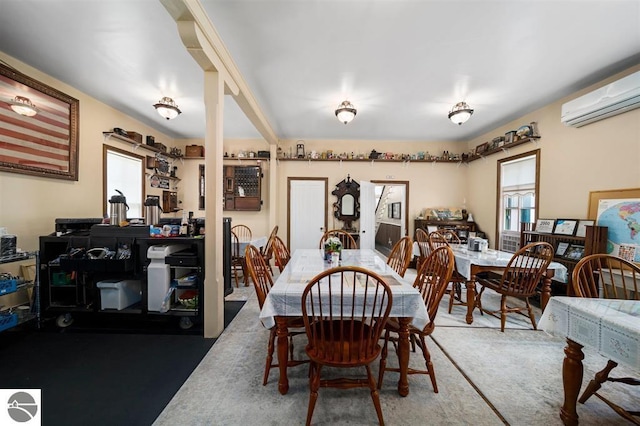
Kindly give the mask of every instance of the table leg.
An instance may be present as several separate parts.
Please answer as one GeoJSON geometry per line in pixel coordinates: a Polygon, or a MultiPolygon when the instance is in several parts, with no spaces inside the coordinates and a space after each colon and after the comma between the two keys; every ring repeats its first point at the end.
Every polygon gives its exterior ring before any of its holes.
{"type": "Polygon", "coordinates": [[[409,325],[411,321],[411,317],[399,317],[398,344],[398,352],[397,352],[399,364],[400,375],[398,385],[398,392],[400,396],[406,396],[409,394],[408,373],[408,369],[410,350],[409,325]]]}
{"type": "Polygon", "coordinates": [[[280,316],[275,318],[276,322],[277,348],[277,355],[279,370],[278,390],[282,395],[287,394],[289,387],[287,372],[288,358],[288,334],[287,317],[280,316]]]}
{"type": "Polygon", "coordinates": [[[567,338],[567,345],[564,350],[565,354],[565,358],[563,362],[562,377],[563,375],[564,402],[560,412],[560,417],[565,425],[578,425],[578,415],[576,410],[576,406],[583,377],[583,366],[582,361],[584,357],[582,350],[583,346],[567,338]]]}
{"type": "Polygon", "coordinates": [[[475,274],[471,274],[470,279],[466,282],[467,300],[467,311],[466,320],[467,324],[473,324],[473,311],[475,307],[475,278],[476,280],[475,274]]]}

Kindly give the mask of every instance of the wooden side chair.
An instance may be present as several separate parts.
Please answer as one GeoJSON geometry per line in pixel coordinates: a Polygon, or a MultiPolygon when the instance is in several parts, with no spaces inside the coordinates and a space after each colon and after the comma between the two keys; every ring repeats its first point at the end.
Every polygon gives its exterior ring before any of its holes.
{"type": "Polygon", "coordinates": [[[507,313],[517,313],[523,315],[526,309],[534,330],[538,330],[535,316],[528,297],[535,296],[538,286],[554,255],[554,250],[552,245],[546,242],[529,243],[516,252],[509,261],[503,274],[496,278],[492,275],[477,278],[477,283],[483,286],[476,297],[476,305],[482,312],[501,318],[501,331],[504,332],[507,313]],[[501,295],[501,305],[499,310],[492,311],[482,307],[481,299],[484,292],[488,287],[501,295]],[[515,297],[525,301],[525,307],[507,305],[507,297],[515,297]]]}
{"type": "Polygon", "coordinates": [[[393,247],[391,252],[387,260],[387,264],[393,269],[403,278],[411,259],[413,250],[411,237],[405,236],[398,241],[393,247]]]}
{"type": "Polygon", "coordinates": [[[289,261],[291,256],[289,250],[281,239],[276,235],[273,240],[272,249],[273,247],[273,253],[275,260],[276,266],[278,266],[280,272],[282,272],[289,261]]]}
{"type": "Polygon", "coordinates": [[[384,424],[378,391],[370,366],[378,357],[381,351],[380,339],[391,310],[392,302],[391,290],[385,281],[373,272],[356,266],[344,266],[330,269],[319,274],[308,283],[302,295],[302,315],[308,340],[306,351],[310,359],[310,395],[306,423],[310,426],[320,387],[334,387],[342,389],[348,389],[356,387],[368,387],[377,413],[379,424],[384,424]],[[321,380],[321,373],[324,366],[339,368],[366,367],[366,378],[346,377],[321,380]],[[356,292],[366,294],[362,305],[353,306],[356,292]]]}
{"type": "Polygon", "coordinates": [[[240,224],[232,227],[230,230],[236,234],[240,242],[248,242],[252,240],[252,232],[251,230],[248,226],[240,224]]]}
{"type": "Polygon", "coordinates": [[[415,240],[418,246],[420,254],[417,264],[416,269],[419,269],[420,264],[427,258],[431,250],[430,250],[428,234],[425,230],[421,228],[417,228],[415,232],[415,240]]]}
{"type": "MultiPolygon", "coordinates": [[[[454,305],[467,305],[467,301],[462,299],[462,287],[467,281],[465,277],[458,273],[454,265],[454,269],[451,280],[451,284],[449,288],[449,298],[448,313],[451,313],[454,305]]],[[[445,230],[441,231],[434,231],[428,235],[430,250],[435,249],[439,247],[451,244],[461,244],[461,241],[458,235],[454,232],[450,230],[445,230]]]]}
{"type": "Polygon", "coordinates": [[[243,255],[240,250],[240,244],[239,239],[235,232],[231,231],[231,265],[232,271],[235,281],[236,287],[239,287],[239,277],[242,272],[242,278],[246,286],[248,285],[247,276],[245,265],[245,259],[243,255]]]}
{"type": "MultiPolygon", "coordinates": [[[[640,266],[618,257],[606,254],[594,254],[586,256],[578,262],[572,274],[572,284],[575,296],[579,297],[632,300],[640,300],[640,266]]],[[[604,369],[597,373],[587,386],[579,399],[580,403],[584,404],[591,396],[595,395],[608,405],[621,416],[633,424],[640,424],[640,411],[630,411],[616,404],[598,392],[604,382],[617,382],[635,386],[640,385],[640,379],[629,377],[615,378],[609,377],[610,372],[619,364],[609,359],[604,369]]]]}
{"type": "Polygon", "coordinates": [[[275,225],[271,232],[269,237],[265,246],[260,249],[260,253],[261,253],[265,262],[269,267],[269,271],[273,272],[271,265],[271,260],[273,256],[273,240],[277,233],[279,229],[278,225],[275,225]]]}
{"type": "Polygon", "coordinates": [[[358,247],[356,241],[351,234],[343,230],[339,229],[333,229],[335,230],[330,230],[324,233],[320,240],[319,247],[321,250],[324,246],[324,242],[330,237],[336,236],[342,243],[343,249],[357,249],[358,247]]]}
{"type": "MultiPolygon", "coordinates": [[[[422,351],[426,366],[426,370],[408,368],[408,374],[429,374],[435,394],[438,390],[435,373],[425,338],[431,335],[435,328],[435,320],[441,299],[446,291],[454,266],[454,254],[450,247],[442,246],[433,251],[420,265],[413,286],[420,291],[429,315],[429,321],[425,327],[421,329],[410,326],[409,330],[411,337],[411,341],[416,343],[422,351]]],[[[391,340],[397,352],[398,335],[400,328],[397,318],[390,318],[387,323],[385,329],[384,345],[382,349],[379,372],[378,389],[381,388],[385,371],[401,372],[399,368],[390,368],[385,365],[388,352],[388,345],[391,340]]]]}
{"type": "MultiPolygon", "coordinates": [[[[252,245],[248,245],[245,250],[245,257],[247,270],[253,281],[260,308],[261,310],[265,300],[273,284],[271,267],[267,265],[262,255],[256,247],[252,245]]],[[[305,333],[303,321],[301,317],[287,317],[289,348],[289,359],[287,368],[309,362],[308,360],[294,360],[294,353],[293,336],[305,333]]],[[[263,378],[263,385],[267,384],[269,373],[272,368],[279,368],[279,363],[273,363],[273,355],[275,347],[276,331],[275,326],[270,329],[270,333],[267,350],[267,354],[263,378]]]]}

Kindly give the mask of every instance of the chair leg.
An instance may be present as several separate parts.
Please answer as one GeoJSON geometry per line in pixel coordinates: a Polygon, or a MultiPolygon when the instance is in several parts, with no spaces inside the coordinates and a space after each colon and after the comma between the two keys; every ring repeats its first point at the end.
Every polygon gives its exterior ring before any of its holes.
{"type": "Polygon", "coordinates": [[[482,295],[486,287],[482,286],[480,292],[476,292],[476,296],[475,305],[479,310],[481,315],[484,315],[484,311],[483,310],[481,301],[482,295]]]}
{"type": "Polygon", "coordinates": [[[505,327],[506,323],[507,306],[506,304],[507,300],[505,295],[502,295],[501,300],[501,306],[500,311],[501,309],[501,332],[504,332],[505,327]]]}
{"type": "Polygon", "coordinates": [[[611,360],[610,359],[604,369],[595,374],[595,378],[590,381],[582,395],[578,401],[583,404],[594,394],[601,388],[602,383],[606,382],[608,378],[609,374],[613,368],[617,367],[618,363],[611,360]]]}
{"type": "Polygon", "coordinates": [[[377,386],[380,390],[382,385],[385,369],[386,369],[386,359],[388,355],[388,345],[390,334],[389,330],[386,330],[384,339],[384,343],[381,352],[379,371],[379,376],[377,386]]]}
{"type": "Polygon", "coordinates": [[[438,393],[438,389],[436,379],[435,373],[429,350],[428,350],[424,336],[420,336],[421,346],[426,367],[428,374],[430,377],[431,381],[434,391],[434,393],[438,393]]]}
{"type": "Polygon", "coordinates": [[[273,360],[273,356],[275,344],[276,332],[276,327],[272,327],[270,331],[265,368],[263,380],[263,387],[267,384],[270,370],[273,360]]]}
{"type": "Polygon", "coordinates": [[[378,390],[369,365],[365,365],[367,373],[371,397],[372,398],[377,415],[379,423],[382,426],[384,425],[384,423],[380,401],[379,396],[378,390]]]}
{"type": "Polygon", "coordinates": [[[321,366],[316,364],[312,360],[310,367],[310,397],[308,407],[307,417],[306,422],[306,426],[311,426],[311,421],[317,400],[318,396],[318,390],[320,386],[320,376],[321,366]]]}
{"type": "Polygon", "coordinates": [[[537,325],[535,317],[532,306],[531,306],[528,298],[525,299],[528,311],[529,317],[530,319],[534,330],[537,330],[537,325]]]}
{"type": "Polygon", "coordinates": [[[452,310],[454,302],[455,292],[455,288],[456,284],[455,283],[451,283],[451,289],[449,293],[449,297],[448,312],[450,315],[452,312],[452,310]]]}

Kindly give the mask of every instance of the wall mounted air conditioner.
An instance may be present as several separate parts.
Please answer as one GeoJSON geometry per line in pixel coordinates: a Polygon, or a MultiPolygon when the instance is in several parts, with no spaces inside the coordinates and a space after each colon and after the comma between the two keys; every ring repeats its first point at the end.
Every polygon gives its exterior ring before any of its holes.
{"type": "Polygon", "coordinates": [[[640,107],[640,71],[639,71],[566,103],[562,105],[561,114],[561,122],[567,126],[578,127],[640,107]]]}

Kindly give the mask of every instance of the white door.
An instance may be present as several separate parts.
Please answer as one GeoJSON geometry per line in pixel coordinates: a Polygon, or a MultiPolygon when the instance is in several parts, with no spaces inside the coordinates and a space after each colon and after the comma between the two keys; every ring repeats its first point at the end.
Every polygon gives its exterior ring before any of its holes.
{"type": "Polygon", "coordinates": [[[326,229],[327,215],[327,178],[311,179],[301,179],[289,178],[289,249],[292,254],[297,249],[310,249],[317,248],[320,240],[326,229]]]}
{"type": "Polygon", "coordinates": [[[376,208],[375,191],[375,186],[373,183],[366,181],[360,181],[360,228],[359,247],[362,249],[375,249],[375,212],[376,208]]]}

